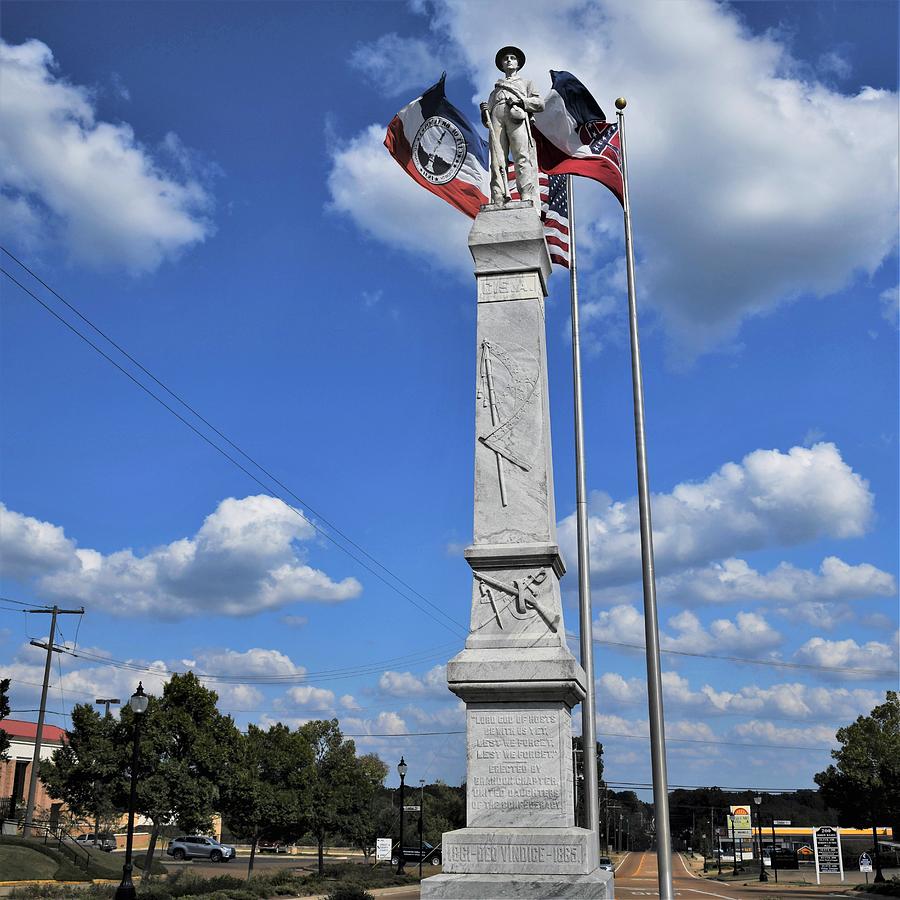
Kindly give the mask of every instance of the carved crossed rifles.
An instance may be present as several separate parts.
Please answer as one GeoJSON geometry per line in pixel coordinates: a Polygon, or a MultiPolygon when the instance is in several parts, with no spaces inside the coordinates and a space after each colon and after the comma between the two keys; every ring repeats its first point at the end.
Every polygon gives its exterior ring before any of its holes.
{"type": "Polygon", "coordinates": [[[503,592],[513,597],[515,604],[516,610],[521,616],[532,610],[536,611],[547,625],[550,630],[554,632],[558,630],[559,614],[552,617],[536,602],[537,592],[534,586],[542,584],[547,576],[547,570],[543,569],[534,575],[527,575],[523,580],[515,579],[510,586],[485,574],[476,572],[475,576],[479,583],[479,592],[482,598],[486,598],[490,602],[499,627],[503,629],[503,625],[498,607],[493,594],[492,588],[503,592]]]}

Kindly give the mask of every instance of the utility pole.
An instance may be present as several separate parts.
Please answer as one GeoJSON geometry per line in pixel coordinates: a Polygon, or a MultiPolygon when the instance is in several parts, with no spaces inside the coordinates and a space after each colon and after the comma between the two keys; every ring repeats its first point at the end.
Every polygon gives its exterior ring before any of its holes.
{"type": "Polygon", "coordinates": [[[41,747],[51,664],[53,651],[60,652],[62,648],[55,648],[54,643],[57,616],[63,614],[84,614],[84,608],[68,610],[59,608],[55,605],[51,608],[31,609],[26,612],[38,614],[51,614],[51,622],[48,642],[44,644],[36,641],[31,641],[32,645],[47,649],[47,653],[43,681],[38,720],[36,729],[34,750],[29,782],[29,789],[23,829],[23,837],[30,837],[34,812],[41,747]]]}

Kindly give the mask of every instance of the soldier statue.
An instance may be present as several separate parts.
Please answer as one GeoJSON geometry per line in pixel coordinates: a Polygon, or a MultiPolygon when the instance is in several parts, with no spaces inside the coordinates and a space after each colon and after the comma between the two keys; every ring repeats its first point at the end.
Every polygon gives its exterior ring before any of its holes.
{"type": "Polygon", "coordinates": [[[510,200],[507,173],[508,160],[511,150],[519,195],[522,200],[530,200],[539,211],[537,155],[532,131],[530,114],[544,109],[544,102],[531,81],[521,78],[519,74],[525,63],[525,54],[518,47],[506,46],[498,51],[495,58],[496,67],[503,72],[503,77],[497,80],[488,100],[480,105],[483,124],[488,128],[490,140],[491,180],[491,203],[503,205],[510,200]]]}

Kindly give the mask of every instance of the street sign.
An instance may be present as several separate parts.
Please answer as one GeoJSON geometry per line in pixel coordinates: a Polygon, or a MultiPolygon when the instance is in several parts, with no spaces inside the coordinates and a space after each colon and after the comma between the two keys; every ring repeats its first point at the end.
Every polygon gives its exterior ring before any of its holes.
{"type": "Polygon", "coordinates": [[[421,808],[419,805],[404,805],[403,810],[409,812],[420,812],[421,808]]]}
{"type": "Polygon", "coordinates": [[[389,838],[376,838],[376,861],[388,861],[391,859],[392,845],[392,840],[389,838]]]}
{"type": "Polygon", "coordinates": [[[774,820],[773,823],[776,826],[791,826],[791,820],[774,820]]]}
{"type": "Polygon", "coordinates": [[[870,872],[873,870],[871,857],[867,853],[863,853],[859,858],[859,871],[864,872],[870,872]]]}
{"type": "Polygon", "coordinates": [[[748,807],[741,805],[734,805],[730,807],[730,825],[733,825],[733,836],[737,839],[752,839],[753,835],[752,832],[751,815],[748,807]]]}
{"type": "Polygon", "coordinates": [[[828,826],[813,828],[813,843],[815,859],[817,884],[820,883],[820,874],[839,874],[844,881],[839,829],[828,826]]]}

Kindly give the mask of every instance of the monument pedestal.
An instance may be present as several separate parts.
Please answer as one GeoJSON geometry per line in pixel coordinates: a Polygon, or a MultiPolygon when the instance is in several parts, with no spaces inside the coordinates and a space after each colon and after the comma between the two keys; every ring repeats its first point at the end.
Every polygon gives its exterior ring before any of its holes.
{"type": "Polygon", "coordinates": [[[575,826],[571,742],[571,709],[584,698],[585,674],[566,645],[559,585],[565,570],[556,541],[547,382],[544,306],[550,262],[541,222],[530,202],[516,202],[503,207],[483,207],[468,237],[478,283],[474,542],[465,553],[473,572],[471,629],[464,650],[447,664],[448,687],[465,702],[467,710],[467,827],[443,836],[443,874],[422,881],[421,896],[427,900],[502,900],[506,898],[613,898],[612,873],[599,870],[597,835],[575,826]]]}

